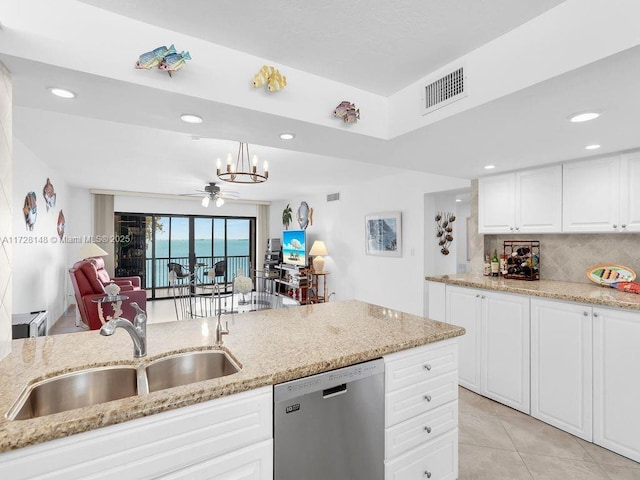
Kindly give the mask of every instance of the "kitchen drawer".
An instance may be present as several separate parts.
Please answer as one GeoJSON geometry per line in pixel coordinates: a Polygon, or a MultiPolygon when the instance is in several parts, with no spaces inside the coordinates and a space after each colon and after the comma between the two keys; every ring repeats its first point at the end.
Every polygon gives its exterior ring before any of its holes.
{"type": "Polygon", "coordinates": [[[457,369],[458,359],[457,340],[453,339],[448,341],[440,342],[410,350],[410,354],[401,352],[385,356],[385,392],[391,392],[430,379],[434,378],[457,369]]]}
{"type": "Polygon", "coordinates": [[[446,433],[456,429],[458,424],[458,402],[454,401],[441,406],[421,415],[409,419],[385,430],[385,456],[388,461],[410,450],[434,439],[446,433]]]}
{"type": "Polygon", "coordinates": [[[458,476],[458,434],[457,429],[410,451],[403,455],[385,463],[385,480],[455,480],[458,476]]]}
{"type": "Polygon", "coordinates": [[[387,394],[385,396],[385,426],[387,428],[413,417],[432,410],[449,402],[457,400],[458,390],[458,378],[457,371],[455,371],[439,376],[434,379],[424,381],[387,394]]]}

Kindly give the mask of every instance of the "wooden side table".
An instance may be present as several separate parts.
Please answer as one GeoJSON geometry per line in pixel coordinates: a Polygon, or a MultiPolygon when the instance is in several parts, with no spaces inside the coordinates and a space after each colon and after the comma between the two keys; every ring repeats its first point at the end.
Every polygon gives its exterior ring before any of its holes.
{"type": "Polygon", "coordinates": [[[308,303],[323,303],[328,302],[327,277],[330,273],[326,271],[319,273],[309,270],[309,277],[308,303]],[[319,288],[321,284],[323,288],[319,288]]]}

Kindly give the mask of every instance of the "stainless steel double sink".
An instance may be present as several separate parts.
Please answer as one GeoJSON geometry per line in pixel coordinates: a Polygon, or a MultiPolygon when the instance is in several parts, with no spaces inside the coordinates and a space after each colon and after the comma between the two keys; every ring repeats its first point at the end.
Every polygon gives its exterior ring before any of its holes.
{"type": "Polygon", "coordinates": [[[66,373],[28,385],[23,391],[6,416],[10,420],[24,420],[84,407],[202,381],[213,379],[237,373],[241,368],[224,350],[204,350],[176,354],[160,358],[139,366],[106,366],[66,373]]]}

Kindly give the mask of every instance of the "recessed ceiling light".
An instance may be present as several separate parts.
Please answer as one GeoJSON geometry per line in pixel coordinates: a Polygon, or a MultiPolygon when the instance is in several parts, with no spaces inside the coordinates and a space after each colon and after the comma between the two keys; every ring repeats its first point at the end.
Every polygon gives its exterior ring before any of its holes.
{"type": "Polygon", "coordinates": [[[49,91],[54,95],[62,98],[69,99],[75,98],[77,95],[73,92],[65,89],[57,88],[50,88],[49,91]]]}
{"type": "Polygon", "coordinates": [[[199,116],[191,114],[184,114],[180,116],[181,120],[187,123],[196,124],[202,123],[203,119],[199,116]]]}
{"type": "Polygon", "coordinates": [[[286,140],[290,140],[294,138],[295,136],[295,134],[291,133],[283,133],[279,135],[281,139],[286,140]]]}
{"type": "Polygon", "coordinates": [[[494,169],[495,167],[495,165],[487,165],[483,168],[489,170],[491,169],[494,169]]]}
{"type": "Polygon", "coordinates": [[[593,150],[597,149],[601,147],[601,145],[597,144],[593,144],[585,147],[585,149],[589,150],[593,150]]]}
{"type": "Polygon", "coordinates": [[[578,123],[592,120],[597,118],[601,115],[599,113],[591,112],[584,112],[586,113],[575,114],[570,117],[570,121],[574,123],[578,123]]]}
{"type": "Polygon", "coordinates": [[[462,200],[458,198],[457,197],[455,201],[458,202],[462,202],[462,200]]]}

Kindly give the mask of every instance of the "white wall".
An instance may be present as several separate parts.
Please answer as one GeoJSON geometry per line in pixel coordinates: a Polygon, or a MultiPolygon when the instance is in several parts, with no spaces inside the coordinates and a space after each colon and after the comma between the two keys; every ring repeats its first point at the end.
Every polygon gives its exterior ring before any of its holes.
{"type": "Polygon", "coordinates": [[[274,202],[271,207],[270,237],[279,237],[283,228],[281,221],[282,211],[289,202],[293,211],[294,223],[290,228],[298,228],[294,214],[303,199],[314,209],[314,225],[307,228],[309,246],[316,239],[324,240],[329,253],[326,262],[325,269],[330,271],[329,290],[337,292],[331,300],[356,299],[419,315],[423,315],[424,291],[424,238],[425,224],[424,193],[469,187],[469,180],[412,172],[407,172],[362,183],[356,183],[340,190],[340,201],[326,203],[326,197],[310,197],[288,199],[283,202],[274,202]],[[367,213],[402,211],[403,257],[382,257],[365,255],[364,218],[367,213]]]}
{"type": "Polygon", "coordinates": [[[67,304],[65,289],[68,265],[66,244],[60,241],[56,231],[59,212],[62,208],[68,226],[74,222],[69,208],[73,203],[67,184],[61,176],[41,159],[37,157],[18,139],[14,137],[14,161],[13,202],[15,214],[13,218],[14,239],[20,240],[13,245],[13,313],[22,313],[46,309],[49,313],[49,325],[53,324],[63,313],[67,304]],[[32,191],[36,193],[37,205],[37,218],[32,231],[27,230],[22,210],[27,193],[32,191]],[[48,177],[51,181],[57,194],[56,205],[47,211],[42,191],[48,177]]]}
{"type": "MultiPolygon", "coordinates": [[[[5,67],[0,61],[0,239],[11,238],[13,234],[12,216],[18,215],[13,209],[13,182],[12,177],[13,173],[12,144],[13,135],[12,120],[12,77],[5,67]]],[[[12,244],[3,240],[0,244],[0,360],[11,351],[12,278],[12,244]]]]}

